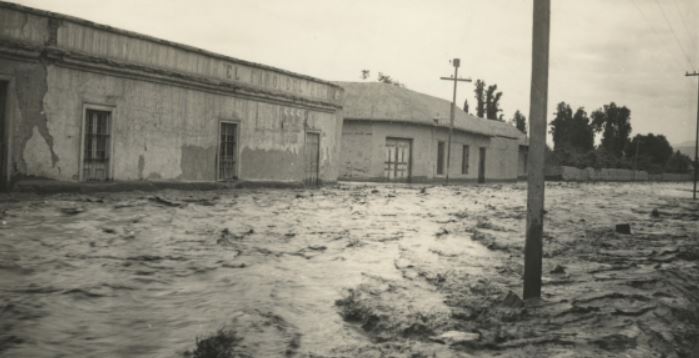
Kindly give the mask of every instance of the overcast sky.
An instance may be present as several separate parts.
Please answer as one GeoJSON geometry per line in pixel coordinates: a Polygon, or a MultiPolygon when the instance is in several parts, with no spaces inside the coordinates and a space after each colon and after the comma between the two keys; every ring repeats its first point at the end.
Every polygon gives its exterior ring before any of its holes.
{"type": "MultiPolygon", "coordinates": [[[[531,57],[532,0],[160,0],[14,0],[21,4],[80,17],[94,21],[329,80],[360,81],[361,69],[370,69],[373,81],[380,71],[406,84],[407,88],[451,100],[451,84],[438,78],[452,73],[450,58],[461,57],[460,76],[482,79],[503,91],[502,107],[508,120],[517,108],[528,116],[531,57]]],[[[633,134],[651,132],[664,135],[674,144],[693,140],[697,113],[697,77],[684,77],[685,72],[699,69],[699,0],[552,0],[552,17],[549,88],[549,122],[557,102],[566,101],[574,107],[584,106],[588,113],[612,101],[631,108],[633,134]]],[[[473,109],[473,84],[459,85],[457,102],[460,106],[467,97],[473,109]]]]}

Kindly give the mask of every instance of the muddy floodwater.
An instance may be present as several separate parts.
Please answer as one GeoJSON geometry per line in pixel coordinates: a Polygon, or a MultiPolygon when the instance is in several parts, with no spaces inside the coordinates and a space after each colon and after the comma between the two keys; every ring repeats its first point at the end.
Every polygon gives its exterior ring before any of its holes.
{"type": "Polygon", "coordinates": [[[224,329],[233,336],[233,355],[242,357],[699,357],[699,203],[691,201],[691,184],[547,184],[546,199],[542,301],[521,302],[522,255],[526,212],[526,185],[522,183],[479,186],[404,186],[345,183],[313,190],[168,191],[117,193],[38,195],[15,194],[0,196],[0,357],[191,357],[197,341],[224,329]],[[630,235],[616,232],[616,224],[630,224],[630,235]]]}

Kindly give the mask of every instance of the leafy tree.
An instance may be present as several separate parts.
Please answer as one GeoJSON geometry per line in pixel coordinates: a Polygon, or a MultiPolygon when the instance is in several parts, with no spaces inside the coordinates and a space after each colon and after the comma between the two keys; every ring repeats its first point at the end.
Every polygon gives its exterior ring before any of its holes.
{"type": "Polygon", "coordinates": [[[560,151],[569,143],[570,133],[570,123],[572,120],[572,110],[570,106],[564,102],[560,102],[557,106],[557,110],[553,119],[550,124],[551,129],[550,130],[554,144],[554,151],[560,151]]]}
{"type": "Polygon", "coordinates": [[[486,118],[493,120],[498,120],[498,115],[502,110],[500,109],[499,102],[502,96],[502,92],[497,92],[497,85],[491,85],[487,87],[486,94],[486,118]]]}
{"type": "Polygon", "coordinates": [[[514,113],[512,120],[513,125],[524,134],[527,134],[527,121],[525,116],[518,110],[514,113]]]}
{"type": "Polygon", "coordinates": [[[557,111],[554,119],[550,124],[551,128],[550,131],[553,137],[554,145],[554,151],[563,151],[580,154],[589,152],[594,149],[594,132],[587,114],[582,107],[577,109],[574,115],[570,106],[564,102],[560,102],[557,106],[557,111]]]}
{"type": "Polygon", "coordinates": [[[476,111],[476,115],[481,118],[484,118],[485,114],[485,92],[484,94],[485,88],[485,82],[479,79],[475,83],[475,87],[474,91],[477,104],[476,111]]]}
{"type": "Polygon", "coordinates": [[[625,153],[626,157],[637,163],[638,170],[645,170],[654,173],[659,173],[664,171],[668,161],[673,154],[673,149],[667,140],[663,135],[655,135],[651,133],[645,135],[636,135],[625,149],[625,153]]]}
{"type": "Polygon", "coordinates": [[[630,118],[630,111],[626,106],[619,107],[613,102],[595,111],[591,114],[592,120],[592,126],[596,132],[602,131],[601,147],[613,155],[620,157],[623,155],[624,150],[629,143],[629,136],[631,131],[630,118]]]}
{"type": "Polygon", "coordinates": [[[465,113],[469,113],[469,106],[468,101],[466,98],[464,101],[463,110],[465,113]]]}
{"type": "Polygon", "coordinates": [[[370,70],[366,69],[363,69],[361,72],[361,78],[364,80],[368,79],[370,76],[370,70]]]}
{"type": "Polygon", "coordinates": [[[670,157],[666,163],[665,168],[665,172],[678,173],[689,173],[692,168],[692,160],[686,155],[682,153],[678,150],[670,157]]]}
{"type": "Polygon", "coordinates": [[[389,75],[386,75],[381,72],[379,72],[377,78],[378,82],[380,82],[390,84],[399,87],[404,88],[405,86],[404,84],[391,78],[389,75]]]}
{"type": "Polygon", "coordinates": [[[582,106],[575,111],[571,127],[571,142],[574,148],[575,148],[582,152],[587,152],[594,149],[594,132],[587,113],[582,106]]]}

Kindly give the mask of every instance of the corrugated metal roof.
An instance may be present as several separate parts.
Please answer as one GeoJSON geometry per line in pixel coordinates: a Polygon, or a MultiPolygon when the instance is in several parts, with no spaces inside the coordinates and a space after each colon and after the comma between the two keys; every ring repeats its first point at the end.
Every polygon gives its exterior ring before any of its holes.
{"type": "MultiPolygon", "coordinates": [[[[335,82],[345,89],[343,106],[344,118],[348,119],[401,122],[425,125],[434,125],[449,128],[451,102],[443,99],[393,85],[377,82],[335,82]]],[[[522,143],[526,143],[526,136],[510,124],[498,121],[483,119],[464,112],[458,106],[455,114],[454,129],[489,136],[498,136],[517,139],[522,143]]]]}

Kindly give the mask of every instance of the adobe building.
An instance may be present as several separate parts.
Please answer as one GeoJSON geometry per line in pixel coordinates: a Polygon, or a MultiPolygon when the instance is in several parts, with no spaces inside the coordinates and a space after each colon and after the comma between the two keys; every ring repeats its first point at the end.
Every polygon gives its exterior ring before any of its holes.
{"type": "Polygon", "coordinates": [[[342,120],[340,113],[342,89],[335,84],[314,78],[75,18],[0,1],[0,168],[0,177],[4,186],[18,179],[35,177],[74,182],[99,181],[174,181],[179,182],[233,180],[314,184],[337,181],[342,120]]]}
{"type": "MultiPolygon", "coordinates": [[[[445,180],[447,168],[446,162],[451,102],[394,85],[376,82],[336,82],[344,88],[344,117],[342,139],[340,180],[417,182],[445,180]]],[[[457,108],[452,138],[449,172],[449,180],[482,182],[491,181],[512,181],[526,175],[527,140],[525,135],[510,124],[475,117],[457,108]]]]}

